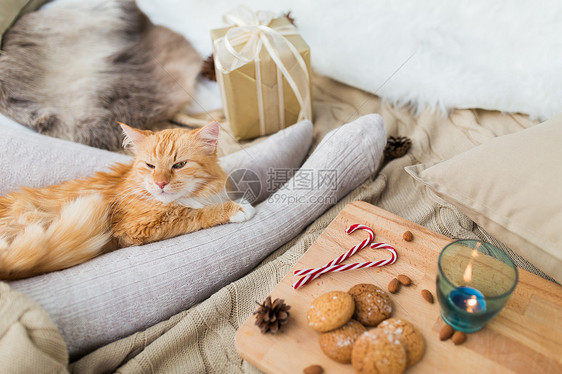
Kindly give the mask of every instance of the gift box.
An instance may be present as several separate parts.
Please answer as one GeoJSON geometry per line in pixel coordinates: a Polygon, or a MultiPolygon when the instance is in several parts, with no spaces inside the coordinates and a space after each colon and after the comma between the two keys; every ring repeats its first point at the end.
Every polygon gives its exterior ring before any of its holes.
{"type": "Polygon", "coordinates": [[[298,33],[296,29],[286,17],[273,18],[271,13],[262,11],[255,13],[244,7],[239,7],[224,16],[225,21],[232,26],[210,31],[213,41],[216,76],[220,89],[226,117],[230,124],[234,136],[238,139],[249,139],[273,133],[304,119],[312,120],[311,89],[310,48],[298,33]]]}

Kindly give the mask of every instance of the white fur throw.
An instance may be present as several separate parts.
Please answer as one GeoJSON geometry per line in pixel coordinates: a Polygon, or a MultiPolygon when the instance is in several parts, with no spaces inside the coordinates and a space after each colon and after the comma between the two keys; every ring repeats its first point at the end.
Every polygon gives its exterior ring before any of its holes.
{"type": "MultiPolygon", "coordinates": [[[[312,67],[318,72],[401,104],[410,104],[419,111],[426,106],[443,109],[456,108],[476,108],[525,113],[544,120],[562,111],[562,73],[562,49],[560,43],[562,32],[562,3],[548,0],[526,1],[501,0],[492,2],[483,0],[467,1],[432,0],[423,1],[407,0],[397,2],[377,0],[348,2],[333,0],[306,1],[294,0],[247,0],[242,2],[255,10],[271,10],[279,14],[291,10],[299,30],[311,47],[312,67]]],[[[239,3],[226,0],[201,1],[197,0],[138,0],[138,5],[155,23],[164,25],[184,35],[204,57],[212,52],[209,29],[223,26],[222,15],[239,3]]]]}

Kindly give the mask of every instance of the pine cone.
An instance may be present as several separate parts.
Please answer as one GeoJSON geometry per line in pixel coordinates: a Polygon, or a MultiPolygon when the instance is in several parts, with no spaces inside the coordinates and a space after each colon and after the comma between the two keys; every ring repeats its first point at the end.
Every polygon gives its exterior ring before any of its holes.
{"type": "Polygon", "coordinates": [[[399,158],[406,154],[412,143],[410,139],[406,137],[397,137],[391,136],[387,139],[387,143],[384,150],[384,156],[389,159],[399,158]]]}
{"type": "Polygon", "coordinates": [[[213,54],[210,54],[204,61],[201,70],[201,75],[206,78],[212,81],[216,81],[216,75],[213,54]]]}
{"type": "Polygon", "coordinates": [[[256,319],[255,323],[260,329],[262,334],[269,332],[275,334],[280,330],[281,326],[287,323],[290,313],[287,311],[291,308],[284,303],[284,299],[275,299],[272,304],[271,296],[268,296],[262,305],[258,303],[259,307],[252,315],[256,315],[256,319]]]}

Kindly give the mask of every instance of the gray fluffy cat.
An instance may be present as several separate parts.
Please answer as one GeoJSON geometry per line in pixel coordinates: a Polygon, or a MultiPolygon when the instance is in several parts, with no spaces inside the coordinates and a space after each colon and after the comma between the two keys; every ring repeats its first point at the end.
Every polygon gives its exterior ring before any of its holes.
{"type": "Polygon", "coordinates": [[[182,36],[163,27],[153,25],[131,0],[103,0],[66,4],[55,4],[48,8],[25,15],[5,34],[0,57],[0,112],[40,133],[110,150],[121,150],[122,132],[116,121],[127,123],[142,129],[148,129],[157,122],[170,118],[188,101],[201,65],[201,58],[193,48],[182,36]]]}

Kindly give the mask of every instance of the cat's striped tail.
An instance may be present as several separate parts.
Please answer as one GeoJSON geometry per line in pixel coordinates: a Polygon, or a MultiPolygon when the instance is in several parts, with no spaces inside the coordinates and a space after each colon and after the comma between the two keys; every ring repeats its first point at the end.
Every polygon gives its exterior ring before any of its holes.
{"type": "Polygon", "coordinates": [[[67,268],[84,262],[100,254],[111,238],[107,208],[101,195],[97,194],[82,196],[65,204],[60,210],[60,214],[47,225],[41,222],[26,224],[10,243],[0,237],[0,279],[18,279],[67,268]]]}

